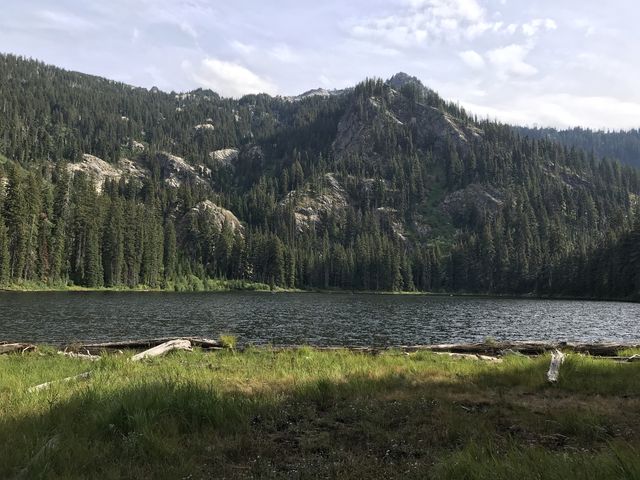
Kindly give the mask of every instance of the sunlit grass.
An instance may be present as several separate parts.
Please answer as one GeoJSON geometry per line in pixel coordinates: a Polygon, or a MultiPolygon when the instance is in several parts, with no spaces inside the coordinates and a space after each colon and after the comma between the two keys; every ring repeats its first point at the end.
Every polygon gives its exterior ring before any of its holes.
{"type": "Polygon", "coordinates": [[[26,478],[142,478],[279,477],[408,478],[634,478],[640,471],[638,431],[640,423],[640,363],[627,364],[570,355],[563,366],[558,385],[548,385],[545,378],[549,357],[507,356],[501,364],[464,360],[423,352],[407,355],[398,351],[372,355],[304,348],[296,351],[277,352],[253,348],[239,354],[229,350],[212,353],[182,352],[160,359],[134,363],[127,361],[128,354],[106,356],[96,363],[64,357],[52,351],[0,356],[0,478],[11,478],[22,471],[26,478]],[[68,377],[92,369],[91,378],[55,385],[38,393],[29,393],[27,388],[43,382],[68,377]],[[37,455],[53,437],[58,444],[37,455]]]}

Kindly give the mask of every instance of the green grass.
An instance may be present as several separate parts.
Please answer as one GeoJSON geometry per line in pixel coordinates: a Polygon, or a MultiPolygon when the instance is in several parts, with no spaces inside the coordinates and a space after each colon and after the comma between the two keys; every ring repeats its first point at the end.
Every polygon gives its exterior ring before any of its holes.
{"type": "Polygon", "coordinates": [[[184,352],[140,363],[127,362],[127,355],[107,355],[97,363],[62,357],[51,350],[19,355],[0,356],[0,478],[11,478],[22,473],[24,478],[304,478],[571,479],[640,478],[640,363],[623,364],[569,354],[557,385],[548,385],[544,379],[549,359],[511,356],[499,364],[457,359],[424,352],[407,355],[395,351],[373,356],[342,351],[324,352],[306,348],[295,351],[279,352],[254,348],[240,353],[227,350],[214,353],[184,352]],[[29,386],[74,375],[90,369],[95,371],[89,379],[60,384],[39,393],[27,393],[29,386]],[[42,450],[53,437],[58,444],[42,450]]]}

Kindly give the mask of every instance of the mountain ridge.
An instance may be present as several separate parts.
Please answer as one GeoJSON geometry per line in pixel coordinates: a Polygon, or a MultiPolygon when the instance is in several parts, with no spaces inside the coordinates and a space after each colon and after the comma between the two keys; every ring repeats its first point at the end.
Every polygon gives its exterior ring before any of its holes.
{"type": "MultiPolygon", "coordinates": [[[[447,102],[415,78],[401,72],[387,80],[369,79],[336,95],[313,91],[297,101],[260,94],[229,100],[205,89],[181,94],[134,89],[13,57],[0,57],[0,152],[7,160],[0,168],[0,178],[6,178],[0,205],[0,283],[28,281],[67,282],[88,286],[143,285],[190,288],[212,278],[253,281],[291,288],[341,288],[371,290],[411,290],[549,294],[565,292],[572,279],[555,271],[570,260],[585,265],[594,250],[614,243],[634,229],[640,186],[639,171],[576,149],[571,150],[547,138],[534,139],[507,125],[474,118],[455,103],[447,102]]],[[[635,292],[635,280],[626,296],[635,292]]]]}

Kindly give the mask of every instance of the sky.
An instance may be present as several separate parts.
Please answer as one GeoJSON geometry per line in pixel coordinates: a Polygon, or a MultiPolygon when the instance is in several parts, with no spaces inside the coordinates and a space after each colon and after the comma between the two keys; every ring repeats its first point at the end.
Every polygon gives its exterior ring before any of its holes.
{"type": "Polygon", "coordinates": [[[138,86],[178,92],[207,87],[225,96],[264,92],[274,95],[295,95],[317,87],[332,89],[352,86],[367,77],[388,78],[401,70],[420,79],[424,84],[477,115],[520,125],[617,129],[640,128],[640,53],[639,3],[635,0],[407,0],[270,0],[3,0],[0,21],[0,52],[22,55],[72,70],[103,76],[138,86]]]}

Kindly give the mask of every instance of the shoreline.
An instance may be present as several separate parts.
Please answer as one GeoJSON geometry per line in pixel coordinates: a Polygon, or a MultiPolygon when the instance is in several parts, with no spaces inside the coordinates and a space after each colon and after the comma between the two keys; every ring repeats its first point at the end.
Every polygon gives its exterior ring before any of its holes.
{"type": "Polygon", "coordinates": [[[41,285],[31,286],[18,285],[0,286],[0,294],[13,293],[134,293],[194,294],[241,293],[276,294],[306,294],[311,293],[327,295],[363,295],[406,296],[443,297],[519,300],[579,301],[598,302],[640,303],[640,298],[613,298],[585,297],[566,295],[537,295],[532,293],[526,294],[478,293],[457,292],[453,293],[443,292],[358,290],[334,289],[320,289],[280,288],[270,289],[263,284],[247,283],[246,288],[224,287],[207,290],[178,290],[167,288],[136,287],[132,288],[124,287],[96,287],[66,286],[62,287],[41,285]]]}

